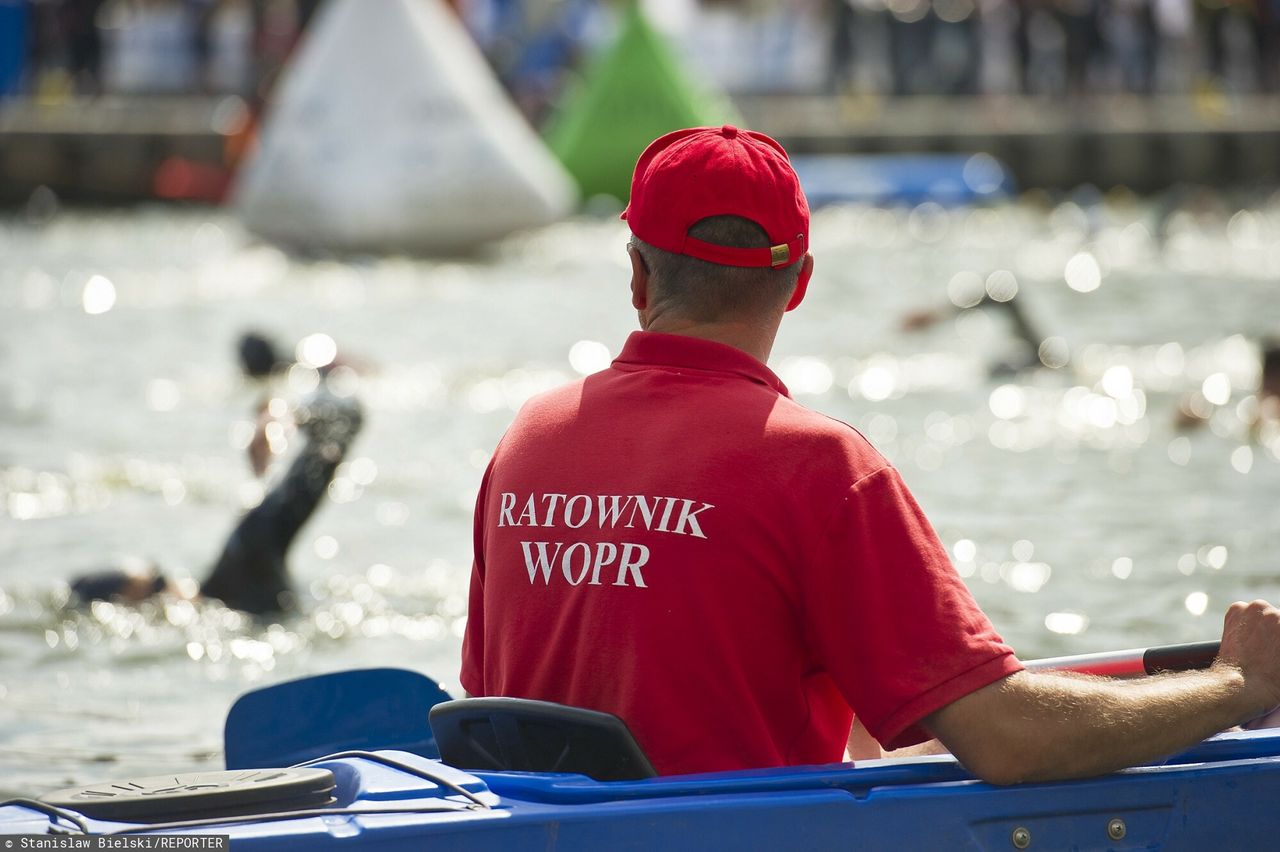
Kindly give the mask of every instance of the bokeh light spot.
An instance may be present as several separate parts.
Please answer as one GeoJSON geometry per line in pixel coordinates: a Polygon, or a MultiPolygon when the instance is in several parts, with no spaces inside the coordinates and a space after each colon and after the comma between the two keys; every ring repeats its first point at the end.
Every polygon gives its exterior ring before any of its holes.
{"type": "Polygon", "coordinates": [[[1177,564],[1178,571],[1187,576],[1192,575],[1195,571],[1197,564],[1197,560],[1195,554],[1187,553],[1179,557],[1177,564]]]}
{"type": "Polygon", "coordinates": [[[1024,412],[1026,404],[1025,396],[1019,387],[1012,385],[1003,385],[993,390],[989,398],[989,406],[994,416],[1003,420],[1011,420],[1019,416],[1024,412]]]}
{"type": "Polygon", "coordinates": [[[1087,252],[1080,252],[1073,256],[1067,263],[1064,270],[1064,277],[1069,287],[1077,292],[1086,293],[1094,291],[1100,286],[1102,279],[1102,272],[1097,260],[1093,255],[1087,252]]]}
{"type": "Polygon", "coordinates": [[[998,270],[989,275],[985,283],[985,291],[990,298],[997,302],[1009,302],[1018,294],[1018,286],[1016,278],[1013,273],[1007,270],[998,270]]]}
{"type": "Polygon", "coordinates": [[[115,306],[117,299],[116,289],[111,281],[102,275],[92,275],[84,286],[82,294],[82,303],[85,313],[92,315],[98,315],[108,312],[115,306]]]}
{"type": "Polygon", "coordinates": [[[333,559],[338,553],[340,549],[338,541],[334,537],[327,535],[322,535],[315,540],[314,545],[314,550],[317,556],[322,559],[327,560],[333,559]]]}
{"type": "Polygon", "coordinates": [[[888,399],[894,392],[896,385],[896,379],[894,375],[888,368],[880,366],[873,366],[866,369],[851,385],[851,389],[870,401],[876,402],[888,399]]]}
{"type": "Polygon", "coordinates": [[[1127,397],[1132,393],[1134,386],[1133,374],[1128,367],[1121,365],[1115,365],[1107,369],[1102,378],[1101,383],[1103,391],[1112,397],[1118,399],[1127,397]]]}
{"type": "Polygon", "coordinates": [[[337,347],[333,338],[326,334],[316,333],[305,337],[297,344],[295,354],[297,361],[304,366],[314,369],[319,369],[330,365],[337,356],[337,347]]]}
{"type": "Polygon", "coordinates": [[[1048,564],[1041,562],[1017,562],[1008,567],[1005,579],[1009,586],[1017,591],[1032,594],[1039,592],[1048,581],[1051,575],[1051,569],[1048,564]]]}
{"type": "Polygon", "coordinates": [[[1191,456],[1191,443],[1189,439],[1183,435],[1170,441],[1168,448],[1168,455],[1171,461],[1181,466],[1185,466],[1189,463],[1191,456]]]}
{"type": "Polygon", "coordinates": [[[158,412],[166,412],[174,410],[178,405],[181,399],[180,389],[176,382],[166,379],[153,379],[148,383],[146,395],[148,407],[152,410],[158,412]]]}
{"type": "Polygon", "coordinates": [[[830,366],[820,358],[806,356],[785,359],[780,365],[778,371],[780,377],[792,392],[799,394],[819,395],[828,392],[834,383],[834,375],[830,366]]]}
{"type": "Polygon", "coordinates": [[[957,307],[964,309],[975,307],[981,302],[985,291],[985,286],[982,278],[977,273],[970,271],[961,271],[952,276],[947,286],[947,294],[950,301],[957,307]]]}
{"type": "Polygon", "coordinates": [[[1088,617],[1082,613],[1065,611],[1061,612],[1052,612],[1046,615],[1044,622],[1046,629],[1054,633],[1066,635],[1074,635],[1082,632],[1088,627],[1088,617]]]}
{"type": "Polygon", "coordinates": [[[1059,369],[1065,366],[1069,360],[1069,348],[1064,338],[1057,336],[1052,336],[1043,340],[1038,349],[1038,355],[1041,362],[1047,367],[1053,369],[1059,369]]]}
{"type": "Polygon", "coordinates": [[[580,375],[588,375],[601,371],[610,365],[612,358],[607,346],[601,342],[590,340],[579,340],[571,346],[568,357],[571,368],[580,375]]]}
{"type": "Polygon", "coordinates": [[[1218,372],[1210,375],[1203,382],[1201,392],[1207,401],[1218,406],[1224,405],[1230,400],[1231,390],[1231,383],[1229,377],[1224,373],[1218,372]]]}

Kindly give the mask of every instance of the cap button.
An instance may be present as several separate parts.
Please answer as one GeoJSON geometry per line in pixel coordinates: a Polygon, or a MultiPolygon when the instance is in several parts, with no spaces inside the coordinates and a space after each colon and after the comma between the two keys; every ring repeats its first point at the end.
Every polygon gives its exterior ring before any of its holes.
{"type": "Polygon", "coordinates": [[[721,132],[724,137],[731,139],[735,137],[739,132],[737,128],[727,124],[722,127],[721,132]]]}

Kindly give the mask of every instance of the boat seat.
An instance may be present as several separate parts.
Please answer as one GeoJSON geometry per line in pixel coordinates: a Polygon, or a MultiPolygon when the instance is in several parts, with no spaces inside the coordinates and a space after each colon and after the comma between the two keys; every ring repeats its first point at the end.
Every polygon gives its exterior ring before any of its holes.
{"type": "Polygon", "coordinates": [[[549,702],[515,698],[487,697],[452,700],[435,705],[430,712],[430,722],[443,762],[459,769],[578,773],[600,781],[634,780],[653,777],[657,774],[623,720],[613,714],[549,702]]]}
{"type": "Polygon", "coordinates": [[[396,749],[432,758],[439,756],[425,715],[428,708],[451,697],[432,680],[417,672],[392,668],[374,668],[317,675],[273,685],[245,693],[233,704],[226,718],[224,735],[226,768],[239,769],[288,766],[337,752],[351,750],[396,749]]]}

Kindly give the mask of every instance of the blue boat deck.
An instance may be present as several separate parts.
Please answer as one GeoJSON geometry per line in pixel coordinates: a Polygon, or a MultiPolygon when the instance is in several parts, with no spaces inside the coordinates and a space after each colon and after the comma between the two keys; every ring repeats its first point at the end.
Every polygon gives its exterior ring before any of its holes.
{"type": "MultiPolygon", "coordinates": [[[[973,779],[952,758],[942,757],[682,776],[623,782],[596,782],[582,776],[500,772],[465,772],[400,751],[322,760],[312,764],[335,772],[335,804],[321,810],[241,818],[239,822],[151,828],[189,833],[229,834],[236,850],[355,849],[591,849],[672,850],[718,848],[747,849],[997,849],[1020,848],[1083,849],[1257,849],[1270,847],[1280,833],[1280,812],[1272,806],[1280,790],[1280,731],[1226,733],[1162,764],[1136,768],[1092,780],[998,788],[973,779]]],[[[0,807],[0,833],[43,833],[51,826],[49,817],[20,805],[0,807]]],[[[90,833],[138,830],[135,824],[84,820],[90,833]]]]}

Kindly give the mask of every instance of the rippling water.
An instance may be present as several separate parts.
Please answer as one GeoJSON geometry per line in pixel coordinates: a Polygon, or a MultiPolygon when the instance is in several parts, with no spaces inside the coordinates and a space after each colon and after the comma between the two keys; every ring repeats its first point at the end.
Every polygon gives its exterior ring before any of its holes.
{"type": "MultiPolygon", "coordinates": [[[[470,508],[487,455],[523,398],[606,364],[634,323],[627,299],[623,225],[614,221],[577,221],[508,242],[483,258],[440,263],[403,258],[302,261],[247,239],[222,212],[143,209],[116,213],[66,213],[42,228],[0,219],[0,722],[0,793],[35,793],[74,782],[221,765],[221,720],[237,693],[276,680],[352,666],[401,665],[455,684],[469,560],[470,508]],[[299,538],[290,560],[302,591],[303,614],[267,627],[220,608],[175,602],[65,610],[67,576],[131,553],[156,560],[172,575],[202,577],[239,512],[261,494],[239,450],[258,392],[238,377],[231,346],[246,327],[292,342],[317,333],[331,336],[360,370],[349,382],[367,406],[366,426],[323,507],[299,538]]],[[[1088,206],[1021,203],[985,210],[826,209],[815,220],[816,277],[806,304],[785,323],[772,363],[802,402],[859,426],[899,466],[996,625],[1025,657],[1216,637],[1222,608],[1236,597],[1280,597],[1280,429],[1249,430],[1259,336],[1280,334],[1280,202],[1239,211],[1204,203],[1174,215],[1121,198],[1088,206]],[[985,291],[1017,300],[1048,340],[1041,355],[1058,368],[992,375],[1015,344],[1006,314],[985,309],[952,314],[923,332],[903,333],[902,317],[985,291]],[[1201,430],[1177,432],[1174,413],[1182,401],[1209,417],[1201,430]]]]}

